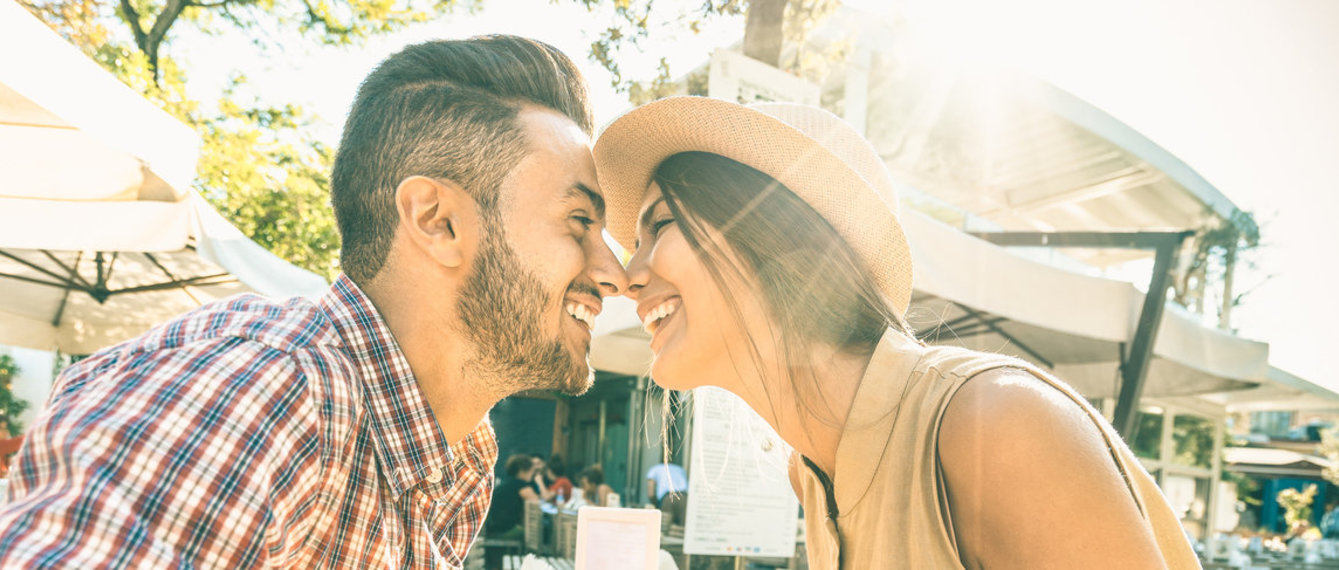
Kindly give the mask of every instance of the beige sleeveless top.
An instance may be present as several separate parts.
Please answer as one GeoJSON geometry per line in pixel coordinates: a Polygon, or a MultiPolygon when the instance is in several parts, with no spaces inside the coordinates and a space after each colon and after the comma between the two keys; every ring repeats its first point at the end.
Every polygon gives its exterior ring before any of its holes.
{"type": "Polygon", "coordinates": [[[798,470],[805,516],[807,546],[810,568],[815,570],[934,569],[962,568],[952,526],[943,475],[939,470],[937,445],[940,422],[951,397],[970,377],[1001,366],[1023,369],[1065,394],[1083,408],[1101,432],[1145,520],[1152,529],[1167,566],[1174,569],[1200,567],[1178,520],[1156,485],[1107,421],[1071,388],[1036,367],[1018,359],[948,347],[923,347],[891,330],[882,339],[860,384],[838,447],[834,494],[838,517],[832,521],[826,491],[816,472],[800,463],[798,470]]]}

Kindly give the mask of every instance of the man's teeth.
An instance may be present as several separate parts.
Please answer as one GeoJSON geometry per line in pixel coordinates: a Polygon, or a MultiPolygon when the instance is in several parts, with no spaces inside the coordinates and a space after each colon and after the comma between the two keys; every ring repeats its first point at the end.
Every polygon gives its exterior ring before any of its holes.
{"type": "Polygon", "coordinates": [[[595,314],[585,305],[578,303],[569,303],[566,307],[567,313],[583,323],[589,329],[593,329],[595,314]]]}
{"type": "Polygon", "coordinates": [[[675,300],[671,300],[665,302],[648,312],[643,321],[644,328],[648,333],[652,333],[658,325],[660,321],[676,311],[680,304],[675,300]]]}

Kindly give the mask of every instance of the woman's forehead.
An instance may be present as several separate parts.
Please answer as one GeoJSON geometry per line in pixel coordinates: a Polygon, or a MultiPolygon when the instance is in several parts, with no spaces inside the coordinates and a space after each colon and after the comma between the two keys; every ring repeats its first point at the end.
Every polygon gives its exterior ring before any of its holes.
{"type": "Polygon", "coordinates": [[[662,193],[661,189],[657,183],[653,181],[648,186],[643,196],[643,199],[639,210],[644,212],[647,209],[653,206],[657,200],[661,197],[662,193]]]}

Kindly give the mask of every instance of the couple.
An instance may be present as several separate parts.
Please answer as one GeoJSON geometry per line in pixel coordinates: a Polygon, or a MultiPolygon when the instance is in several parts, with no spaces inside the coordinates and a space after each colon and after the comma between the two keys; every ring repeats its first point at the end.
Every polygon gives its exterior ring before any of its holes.
{"type": "Polygon", "coordinates": [[[593,319],[606,295],[635,298],[656,355],[652,376],[669,389],[719,385],[741,396],[798,450],[790,474],[806,509],[811,567],[829,569],[980,567],[1147,568],[1196,565],[1173,513],[1119,438],[1077,395],[1039,370],[1013,359],[919,344],[904,323],[912,271],[887,174],[869,144],[829,113],[796,105],[743,106],[701,98],[670,98],[636,109],[610,125],[591,150],[592,121],[584,83],[568,57],[537,41],[500,36],[414,45],[384,61],[363,83],[348,118],[330,183],[342,241],[342,274],[322,299],[277,302],[248,295],[209,305],[67,368],[16,460],[9,501],[0,510],[0,567],[460,567],[487,511],[498,449],[486,413],[500,398],[531,388],[581,394],[593,380],[586,358],[593,319]],[[624,268],[601,238],[604,225],[634,255],[624,268]]]}

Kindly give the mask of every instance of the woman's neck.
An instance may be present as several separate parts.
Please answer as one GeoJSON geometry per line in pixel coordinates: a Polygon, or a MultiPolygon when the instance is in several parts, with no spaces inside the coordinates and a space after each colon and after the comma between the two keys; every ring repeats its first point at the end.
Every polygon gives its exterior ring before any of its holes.
{"type": "Polygon", "coordinates": [[[837,449],[859,385],[871,358],[869,354],[853,354],[830,347],[816,347],[808,351],[810,366],[792,370],[778,359],[778,365],[758,380],[747,382],[751,387],[730,387],[732,391],[742,398],[772,426],[783,439],[802,455],[808,458],[831,477],[835,477],[837,449]]]}

